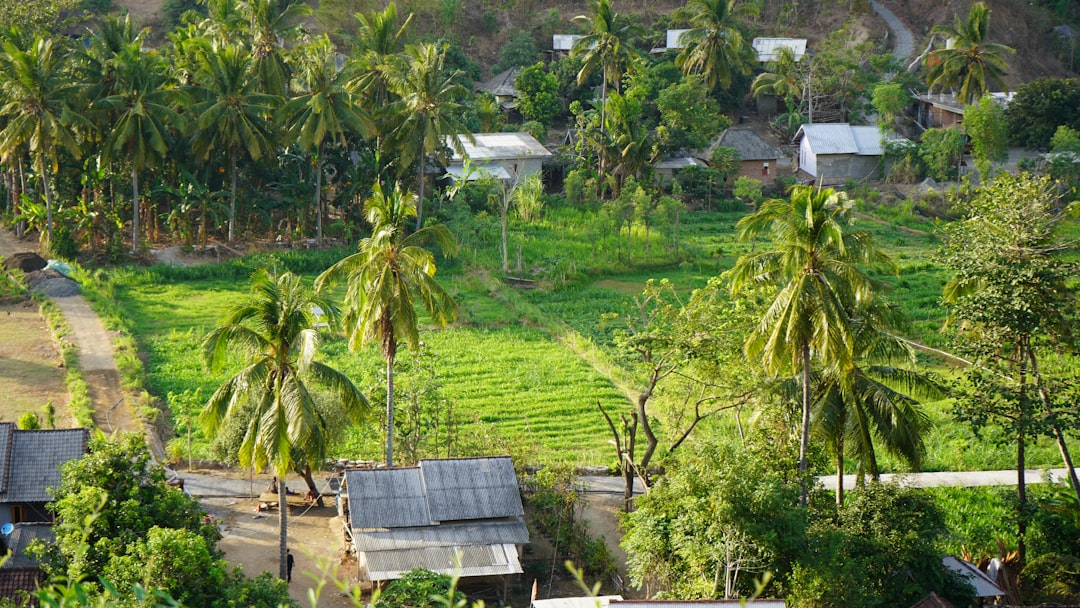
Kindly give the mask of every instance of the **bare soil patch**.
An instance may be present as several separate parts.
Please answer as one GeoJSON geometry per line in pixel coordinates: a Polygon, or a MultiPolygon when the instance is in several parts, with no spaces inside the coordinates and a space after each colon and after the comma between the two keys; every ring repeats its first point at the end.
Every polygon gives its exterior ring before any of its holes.
{"type": "Polygon", "coordinates": [[[25,412],[32,411],[41,415],[41,407],[51,401],[56,408],[56,419],[59,424],[68,419],[67,403],[69,399],[60,351],[34,301],[0,304],[0,394],[6,397],[0,401],[0,420],[14,421],[25,412]]]}

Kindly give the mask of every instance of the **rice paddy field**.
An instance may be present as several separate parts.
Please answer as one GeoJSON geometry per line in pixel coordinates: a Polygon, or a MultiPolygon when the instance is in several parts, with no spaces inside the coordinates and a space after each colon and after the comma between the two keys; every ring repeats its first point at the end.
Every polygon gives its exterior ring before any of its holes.
{"type": "MultiPolygon", "coordinates": [[[[538,289],[516,290],[505,286],[489,268],[498,255],[490,228],[454,228],[461,241],[462,256],[440,265],[439,276],[462,308],[459,322],[447,328],[424,327],[422,357],[415,359],[402,348],[394,381],[405,390],[395,409],[412,456],[439,456],[507,452],[529,464],[615,465],[611,434],[596,404],[615,414],[628,413],[638,387],[634,378],[613,363],[611,324],[600,322],[605,313],[626,314],[648,279],[668,278],[680,293],[688,294],[728,268],[752,245],[736,241],[734,228],[741,212],[686,213],[679,235],[680,261],[676,263],[672,238],[654,230],[646,253],[644,233],[635,233],[628,265],[625,260],[626,234],[605,236],[580,212],[565,209],[549,212],[546,220],[513,228],[510,240],[515,274],[537,278],[538,289]]],[[[180,436],[209,395],[239,364],[217,375],[207,372],[200,359],[199,342],[247,292],[246,276],[257,266],[291,267],[310,279],[347,251],[251,259],[216,268],[166,269],[115,272],[112,276],[119,312],[145,360],[146,388],[167,406],[180,436]]],[[[940,330],[946,314],[939,297],[947,274],[934,260],[938,245],[934,224],[912,217],[900,224],[866,213],[857,220],[895,260],[899,273],[878,277],[892,286],[890,297],[901,305],[911,321],[907,337],[944,350],[949,345],[940,330]]],[[[351,353],[339,335],[328,335],[321,347],[322,359],[348,374],[373,404],[366,424],[343,429],[332,446],[333,456],[378,460],[382,451],[382,403],[385,396],[385,365],[374,347],[351,353]]],[[[926,470],[967,470],[1009,468],[1015,460],[1012,449],[1000,436],[979,435],[951,418],[949,402],[926,404],[935,426],[927,438],[926,470]]],[[[1057,450],[1047,440],[1028,448],[1029,467],[1058,466],[1057,450]]],[[[734,420],[722,417],[702,426],[697,432],[734,433],[734,420]]],[[[196,456],[208,456],[209,442],[194,428],[196,456]]],[[[940,361],[926,355],[922,361],[946,374],[954,373],[940,361]]],[[[884,466],[899,469],[899,464],[884,456],[884,466]]]]}

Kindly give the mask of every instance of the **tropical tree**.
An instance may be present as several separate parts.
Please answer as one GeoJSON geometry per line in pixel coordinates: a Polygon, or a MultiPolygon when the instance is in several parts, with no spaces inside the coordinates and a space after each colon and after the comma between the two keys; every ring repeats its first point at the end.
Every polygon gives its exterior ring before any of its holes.
{"type": "Polygon", "coordinates": [[[947,227],[942,258],[954,275],[944,288],[944,300],[951,305],[951,319],[959,323],[960,346],[971,355],[976,366],[969,369],[956,407],[959,414],[977,426],[995,422],[1007,428],[1017,447],[1020,551],[1024,549],[1023,537],[1027,518],[1024,482],[1024,444],[1031,435],[1047,433],[1056,441],[1074,493],[1080,498],[1080,486],[1063,432],[1076,422],[1067,412],[1073,411],[1061,383],[1075,383],[1074,371],[1047,372],[1062,344],[1067,344],[1073,334],[1071,311],[1075,309],[1076,293],[1066,285],[1075,274],[1075,265],[1066,257],[1073,244],[1062,235],[1063,222],[1076,205],[1062,207],[1051,178],[1003,174],[987,184],[978,195],[967,201],[957,201],[964,218],[947,227]]]}
{"type": "Polygon", "coordinates": [[[435,279],[436,267],[434,254],[423,247],[426,242],[434,243],[448,258],[457,254],[457,240],[443,223],[421,227],[407,234],[406,220],[416,216],[417,196],[404,190],[397,183],[388,193],[376,182],[372,195],[365,203],[366,218],[373,228],[373,235],[360,241],[359,251],[337,262],[318,277],[315,283],[317,289],[343,281],[347,282],[344,321],[350,348],[355,349],[371,343],[378,343],[386,363],[387,385],[386,417],[387,421],[386,466],[393,465],[393,415],[394,401],[393,370],[399,344],[403,342],[414,352],[419,348],[419,331],[415,303],[418,297],[435,323],[445,324],[457,318],[457,306],[450,295],[435,279]]]}
{"type": "Polygon", "coordinates": [[[766,95],[773,95],[784,99],[788,112],[799,110],[797,103],[801,100],[806,92],[806,79],[795,56],[794,49],[783,45],[778,50],[777,58],[767,63],[765,71],[757,75],[751,85],[751,94],[756,98],[766,95]]]}
{"type": "Polygon", "coordinates": [[[324,296],[305,287],[300,277],[288,272],[276,276],[260,269],[251,279],[251,299],[231,310],[221,325],[207,335],[202,342],[204,361],[213,372],[223,369],[230,351],[238,351],[244,358],[244,367],[220,386],[210,398],[199,417],[208,435],[213,435],[228,421],[241,421],[245,429],[238,455],[240,464],[258,469],[271,464],[279,480],[279,576],[286,579],[287,520],[285,475],[298,464],[321,463],[325,457],[327,424],[316,405],[308,380],[328,389],[353,421],[359,421],[368,403],[346,375],[314,359],[321,339],[315,326],[317,307],[331,320],[337,320],[337,308],[324,296]]]}
{"type": "Polygon", "coordinates": [[[952,87],[957,89],[957,99],[966,105],[980,98],[994,86],[1003,86],[1002,80],[1007,71],[1006,55],[1015,53],[1014,49],[1004,45],[987,42],[989,26],[990,10],[983,2],[976,2],[971,6],[966,20],[962,22],[957,18],[952,26],[940,25],[934,27],[931,32],[952,41],[952,46],[930,52],[926,58],[928,87],[952,87]]]}
{"type": "Polygon", "coordinates": [[[301,32],[301,20],[311,14],[312,8],[305,3],[293,0],[285,2],[278,0],[242,0],[239,5],[239,12],[246,17],[250,27],[253,67],[261,92],[284,97],[288,94],[289,82],[292,70],[286,59],[286,45],[297,39],[301,32]]]}
{"type": "Polygon", "coordinates": [[[830,365],[843,366],[852,361],[857,333],[853,321],[861,310],[870,305],[882,284],[869,277],[857,264],[893,269],[891,260],[877,249],[868,233],[846,229],[851,225],[854,204],[843,193],[807,186],[795,186],[787,199],[766,200],[756,212],[741,219],[737,225],[739,239],[749,241],[768,231],[773,239],[773,249],[743,255],[727,275],[733,295],[754,284],[774,284],[779,288],[772,302],[745,344],[745,352],[749,358],[760,358],[767,373],[775,375],[785,371],[801,374],[802,404],[799,472],[803,475],[800,504],[805,506],[807,498],[806,474],[812,403],[811,365],[814,360],[830,365]]]}
{"type": "MultiPolygon", "coordinates": [[[[819,375],[812,415],[812,426],[833,449],[837,460],[836,504],[843,507],[845,458],[849,447],[858,463],[859,479],[868,474],[875,482],[880,476],[876,444],[902,459],[914,470],[919,470],[924,452],[923,438],[930,420],[918,405],[922,398],[938,399],[946,396],[943,387],[931,376],[917,370],[914,350],[908,342],[887,332],[903,323],[902,315],[894,305],[879,303],[862,313],[853,323],[855,330],[853,356],[841,365],[826,365],[819,375]],[[896,363],[906,363],[907,367],[898,367],[896,363]]],[[[797,392],[794,381],[789,383],[790,395],[797,392]]]]}
{"type": "Polygon", "coordinates": [[[330,143],[346,147],[349,134],[369,135],[374,132],[374,124],[359,102],[359,98],[350,91],[347,85],[351,78],[348,72],[338,69],[330,39],[324,35],[311,43],[302,57],[297,86],[300,92],[286,103],[281,112],[290,139],[294,140],[305,150],[311,153],[315,172],[315,184],[314,205],[316,209],[316,238],[321,242],[323,234],[322,167],[324,145],[330,143]]]}
{"type": "Polygon", "coordinates": [[[359,12],[355,17],[359,23],[357,34],[352,41],[352,55],[356,58],[359,69],[358,75],[363,80],[353,88],[363,92],[372,103],[372,107],[381,108],[388,102],[390,93],[389,76],[394,68],[393,57],[404,50],[404,44],[408,27],[413,18],[413,13],[409,13],[399,25],[396,3],[390,2],[383,11],[373,11],[368,17],[359,12]]]}
{"type": "MultiPolygon", "coordinates": [[[[590,0],[591,15],[579,15],[573,20],[586,24],[589,32],[574,43],[570,53],[571,58],[580,60],[581,66],[577,76],[577,82],[579,86],[585,83],[591,75],[599,69],[601,73],[600,125],[602,132],[601,137],[606,140],[606,114],[609,83],[614,84],[617,90],[627,66],[641,54],[630,43],[630,38],[638,32],[638,28],[628,22],[618,13],[614,11],[611,0],[590,0]]],[[[602,183],[606,165],[605,141],[601,141],[598,157],[599,175],[598,183],[602,183]]]]}
{"type": "Polygon", "coordinates": [[[451,147],[461,150],[460,139],[452,135],[464,134],[471,141],[472,137],[462,118],[465,107],[460,101],[469,93],[459,82],[463,72],[446,67],[446,50],[434,44],[423,43],[406,47],[403,59],[389,75],[390,90],[399,97],[385,108],[389,116],[395,117],[390,135],[391,144],[399,153],[399,175],[415,162],[417,175],[416,224],[418,230],[423,227],[423,203],[425,180],[424,170],[427,158],[451,147]]]}
{"type": "Polygon", "coordinates": [[[106,164],[116,155],[122,155],[131,165],[133,215],[132,236],[132,252],[139,252],[140,222],[140,201],[139,172],[167,157],[174,130],[183,129],[181,117],[174,107],[183,97],[179,90],[169,85],[169,77],[164,60],[154,53],[146,52],[136,43],[126,47],[118,58],[114,93],[95,102],[94,106],[115,117],[113,122],[105,132],[106,136],[102,148],[102,159],[106,164]]]}
{"type": "Polygon", "coordinates": [[[686,74],[703,73],[710,89],[720,86],[726,89],[730,87],[734,72],[748,76],[756,62],[756,54],[734,23],[737,18],[745,16],[757,16],[759,11],[757,5],[752,3],[737,4],[737,0],[689,0],[686,6],[692,28],[682,34],[679,41],[684,46],[676,59],[676,65],[682,68],[686,74]]]}
{"type": "Polygon", "coordinates": [[[245,48],[234,45],[219,45],[203,39],[195,39],[196,85],[190,90],[195,101],[188,110],[192,117],[189,123],[192,127],[191,143],[194,154],[205,162],[214,150],[221,150],[227,153],[231,180],[228,231],[228,239],[231,243],[235,239],[236,197],[239,158],[244,155],[255,161],[275,154],[273,123],[268,118],[280,104],[280,97],[258,92],[259,83],[255,76],[253,60],[245,48]]]}
{"type": "Polygon", "coordinates": [[[54,205],[52,189],[49,183],[49,175],[58,169],[58,150],[63,149],[77,158],[80,154],[79,133],[87,134],[93,127],[89,120],[77,112],[74,98],[79,84],[71,77],[63,54],[55,45],[53,39],[41,38],[29,42],[15,29],[4,34],[0,43],[0,120],[5,122],[0,134],[0,158],[7,162],[27,151],[32,156],[35,170],[40,179],[46,202],[46,233],[50,243],[52,238],[54,205]]]}

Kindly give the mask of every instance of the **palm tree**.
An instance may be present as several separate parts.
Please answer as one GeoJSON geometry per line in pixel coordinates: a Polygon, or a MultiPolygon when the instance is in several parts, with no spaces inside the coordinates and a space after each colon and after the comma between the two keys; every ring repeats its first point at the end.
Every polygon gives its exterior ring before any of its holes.
{"type": "MultiPolygon", "coordinates": [[[[606,111],[609,82],[615,85],[618,92],[622,76],[627,66],[641,54],[629,42],[630,37],[638,32],[638,28],[626,22],[619,13],[614,11],[611,0],[590,0],[592,16],[580,15],[573,20],[587,24],[589,33],[577,40],[571,49],[570,56],[581,59],[582,65],[577,76],[578,86],[583,85],[589,77],[599,68],[602,73],[601,84],[601,120],[602,139],[606,140],[606,111]]],[[[606,141],[601,141],[598,158],[599,184],[605,180],[606,141]]]]}
{"type": "Polygon", "coordinates": [[[254,77],[253,62],[249,53],[241,47],[232,45],[220,46],[195,38],[197,70],[192,94],[196,101],[188,110],[193,118],[189,124],[195,128],[191,140],[193,152],[204,161],[209,159],[211,152],[220,149],[227,153],[231,176],[228,239],[231,243],[235,237],[236,195],[239,156],[243,154],[256,161],[265,156],[271,156],[276,152],[273,140],[273,125],[268,118],[280,103],[280,97],[257,92],[258,82],[254,77]]]}
{"type": "MultiPolygon", "coordinates": [[[[939,399],[945,396],[944,388],[931,376],[914,370],[915,354],[911,344],[881,329],[899,326],[905,321],[896,305],[876,303],[852,322],[855,329],[853,357],[841,365],[828,365],[812,378],[816,388],[813,400],[812,427],[833,449],[837,459],[837,505],[842,507],[844,500],[843,480],[845,457],[850,446],[858,462],[859,475],[869,474],[875,481],[880,477],[875,441],[889,452],[905,460],[912,469],[919,469],[924,452],[923,435],[930,421],[919,405],[919,398],[939,399]],[[906,363],[909,367],[896,367],[894,363],[906,363]]],[[[781,392],[793,400],[797,399],[799,380],[794,378],[781,384],[781,392]]]]}
{"type": "Polygon", "coordinates": [[[114,120],[106,131],[107,135],[102,148],[102,160],[107,164],[115,154],[122,154],[131,164],[133,207],[132,252],[139,252],[140,209],[139,172],[167,157],[172,137],[172,129],[182,129],[181,117],[173,107],[183,98],[179,90],[170,86],[165,61],[154,54],[144,52],[136,42],[122,50],[118,60],[115,93],[95,102],[94,106],[113,116],[114,120]]]}
{"type": "Polygon", "coordinates": [[[733,23],[736,18],[743,16],[757,16],[758,10],[756,5],[748,3],[736,4],[737,0],[689,0],[686,7],[692,28],[682,34],[679,41],[685,46],[676,59],[676,65],[682,68],[686,74],[704,73],[708,87],[713,88],[719,85],[726,89],[730,87],[733,73],[750,74],[756,59],[754,51],[733,23]]]}
{"type": "Polygon", "coordinates": [[[399,151],[400,164],[399,173],[416,162],[417,182],[416,225],[418,230],[423,227],[423,210],[426,160],[431,155],[446,148],[448,138],[461,153],[461,145],[458,138],[450,136],[464,133],[470,141],[472,137],[462,118],[465,106],[460,102],[469,92],[459,84],[460,70],[448,70],[445,65],[445,50],[434,44],[425,43],[406,47],[404,61],[388,74],[390,89],[399,98],[385,107],[389,116],[396,117],[390,137],[392,145],[399,151]]]}
{"type": "Polygon", "coordinates": [[[892,268],[892,261],[876,248],[867,233],[847,230],[854,205],[843,193],[807,186],[794,186],[788,199],[774,199],[764,202],[758,211],[741,219],[737,225],[741,241],[749,241],[768,230],[772,236],[774,249],[743,255],[727,276],[733,294],[753,284],[774,284],[779,288],[773,301],[744,346],[749,358],[760,357],[767,373],[774,375],[786,370],[801,374],[802,410],[799,471],[802,476],[801,506],[805,506],[807,498],[806,473],[812,397],[811,364],[814,359],[826,364],[844,367],[853,359],[856,333],[853,321],[859,311],[870,305],[881,284],[867,276],[856,264],[892,268]]]}
{"type": "Polygon", "coordinates": [[[956,20],[953,26],[935,26],[931,32],[951,41],[953,46],[935,50],[927,55],[926,62],[928,67],[927,82],[929,87],[939,86],[957,88],[957,99],[968,105],[982,97],[992,85],[1003,86],[1003,78],[1008,70],[1004,55],[1016,53],[1014,49],[1005,45],[986,42],[989,26],[990,9],[982,2],[976,2],[971,6],[966,21],[956,20]]]}
{"type": "Polygon", "coordinates": [[[312,155],[316,179],[314,199],[316,211],[317,238],[321,243],[323,234],[322,173],[323,148],[327,142],[345,146],[349,134],[371,135],[375,128],[369,116],[362,108],[358,98],[345,85],[351,78],[347,71],[339,70],[329,38],[324,35],[313,41],[303,56],[297,85],[301,92],[286,103],[281,112],[288,136],[312,155]]]}
{"type": "Polygon", "coordinates": [[[373,228],[373,235],[360,241],[358,252],[339,261],[320,275],[315,284],[317,289],[343,280],[347,282],[344,322],[351,348],[355,349],[377,341],[386,362],[387,386],[387,426],[386,465],[393,465],[393,368],[398,346],[402,341],[414,352],[419,346],[418,321],[414,301],[418,297],[434,322],[444,325],[457,317],[457,306],[450,295],[435,279],[436,268],[434,255],[422,246],[428,242],[434,243],[448,258],[457,254],[457,241],[447,227],[441,224],[420,227],[408,235],[405,220],[416,215],[417,196],[401,189],[398,183],[386,194],[377,182],[372,195],[365,203],[366,218],[373,228]]]}
{"type": "Polygon", "coordinates": [[[410,12],[399,26],[396,4],[391,1],[383,11],[374,11],[368,16],[359,13],[354,16],[359,23],[358,31],[352,42],[354,56],[360,69],[359,82],[354,85],[355,90],[362,90],[371,101],[372,107],[381,108],[390,100],[390,75],[394,68],[393,57],[403,51],[406,33],[414,15],[410,12]]]}
{"type": "Polygon", "coordinates": [[[789,47],[783,46],[778,49],[777,59],[768,63],[766,71],[757,75],[751,85],[751,94],[756,98],[766,95],[772,95],[783,98],[788,112],[796,111],[795,102],[803,98],[805,90],[805,78],[800,72],[793,49],[789,47]]]}
{"type": "Polygon", "coordinates": [[[301,20],[312,13],[311,7],[304,3],[293,0],[241,0],[239,7],[240,13],[246,16],[250,26],[253,67],[261,92],[284,97],[288,94],[289,81],[291,76],[291,69],[285,58],[285,46],[298,38],[301,31],[301,20]]]}
{"type": "Polygon", "coordinates": [[[0,42],[0,119],[7,121],[0,133],[0,158],[7,162],[27,149],[32,156],[35,170],[39,176],[46,203],[46,235],[51,243],[53,228],[53,196],[49,181],[49,174],[58,170],[57,150],[62,149],[77,157],[81,154],[77,134],[90,132],[94,126],[77,111],[73,98],[79,84],[69,75],[64,55],[56,49],[52,39],[39,38],[30,43],[17,31],[8,31],[0,42]]]}
{"type": "Polygon", "coordinates": [[[285,475],[296,465],[322,462],[326,451],[327,422],[320,414],[306,380],[310,379],[332,392],[350,418],[357,422],[367,406],[366,400],[346,375],[314,359],[319,342],[319,334],[314,328],[316,306],[334,320],[338,310],[323,296],[304,287],[301,278],[288,272],[276,277],[263,270],[252,276],[252,298],[233,309],[221,325],[203,339],[204,360],[213,372],[223,368],[229,351],[237,351],[245,357],[245,367],[222,384],[210,398],[200,416],[207,433],[212,436],[228,421],[240,421],[245,429],[238,456],[241,465],[259,468],[271,464],[279,479],[279,576],[286,579],[287,509],[285,475]]]}

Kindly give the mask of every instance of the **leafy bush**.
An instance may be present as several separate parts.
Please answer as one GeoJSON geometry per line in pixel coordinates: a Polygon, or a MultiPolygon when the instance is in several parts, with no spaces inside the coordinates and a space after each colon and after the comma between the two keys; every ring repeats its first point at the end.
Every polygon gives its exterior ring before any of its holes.
{"type": "Polygon", "coordinates": [[[374,601],[374,608],[427,608],[435,604],[431,599],[436,596],[447,597],[451,589],[452,579],[448,576],[436,573],[420,568],[415,568],[400,578],[390,582],[385,589],[374,601]]]}

